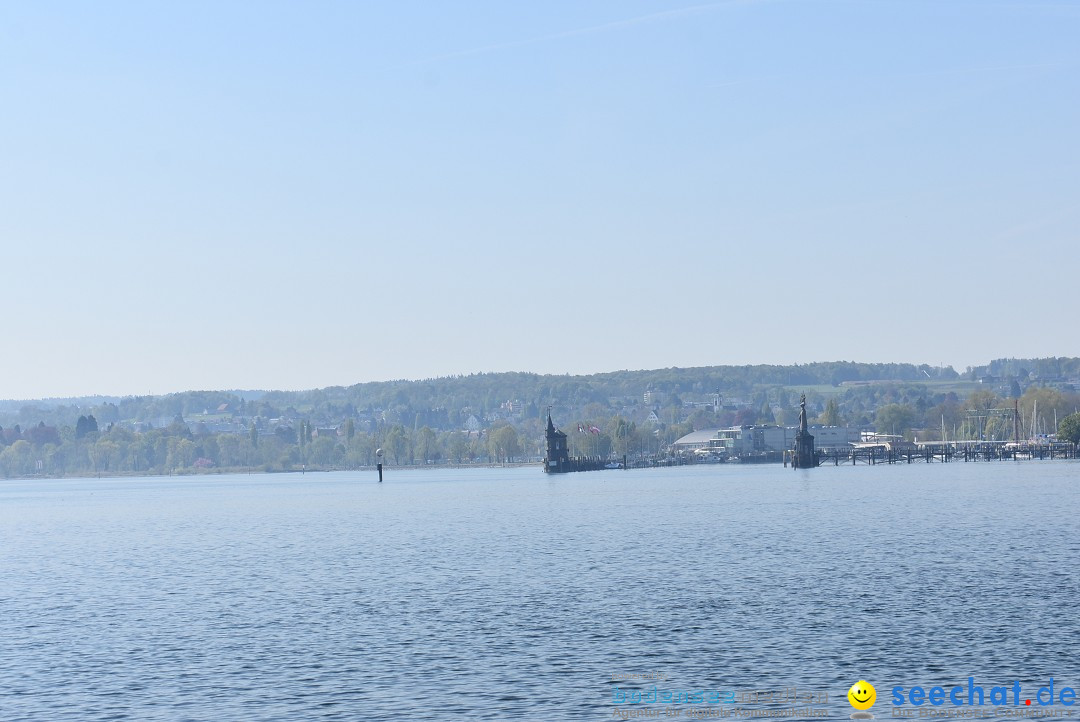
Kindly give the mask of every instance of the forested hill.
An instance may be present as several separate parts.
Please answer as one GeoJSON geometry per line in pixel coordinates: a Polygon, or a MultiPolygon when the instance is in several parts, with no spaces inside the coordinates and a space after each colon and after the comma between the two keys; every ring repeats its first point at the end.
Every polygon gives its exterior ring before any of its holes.
{"type": "Polygon", "coordinates": [[[531,417],[550,406],[557,409],[579,408],[590,403],[606,404],[616,399],[641,399],[645,391],[705,398],[709,394],[746,395],[763,386],[800,386],[831,385],[859,381],[922,381],[928,379],[956,379],[959,375],[950,367],[941,368],[903,363],[876,364],[838,361],[786,366],[778,365],[721,366],[618,371],[588,375],[546,375],[518,372],[484,373],[410,381],[373,382],[303,391],[191,391],[160,396],[98,397],[28,401],[0,401],[0,425],[7,427],[18,424],[74,425],[78,417],[93,411],[99,423],[130,421],[149,423],[199,414],[214,414],[217,410],[241,416],[273,418],[302,415],[317,423],[341,422],[343,418],[391,409],[410,410],[432,427],[457,427],[462,411],[481,418],[510,401],[526,406],[531,417]]]}
{"type": "Polygon", "coordinates": [[[99,423],[131,422],[160,426],[179,417],[227,415],[248,418],[304,418],[315,424],[341,423],[345,419],[388,415],[404,424],[446,429],[460,428],[471,415],[481,420],[513,403],[519,416],[536,419],[550,406],[558,414],[580,410],[591,403],[613,409],[642,402],[644,393],[651,390],[657,399],[708,400],[715,394],[746,399],[768,387],[834,387],[873,382],[921,383],[992,378],[1029,380],[1070,379],[1080,377],[1080,358],[1045,358],[1041,359],[997,359],[984,366],[970,367],[961,375],[950,367],[894,363],[820,362],[798,365],[751,365],[616,371],[589,375],[546,375],[518,372],[484,373],[410,381],[373,382],[303,391],[191,391],[160,396],[100,397],[30,401],[0,401],[0,427],[43,423],[51,427],[74,426],[79,416],[93,413],[99,423]]]}

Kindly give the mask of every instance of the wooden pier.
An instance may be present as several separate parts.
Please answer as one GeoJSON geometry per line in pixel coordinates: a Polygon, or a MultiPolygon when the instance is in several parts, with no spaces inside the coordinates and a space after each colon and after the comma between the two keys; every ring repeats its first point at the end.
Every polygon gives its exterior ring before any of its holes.
{"type": "MultiPolygon", "coordinates": [[[[943,463],[968,462],[1070,459],[1078,457],[1076,447],[1066,441],[1047,444],[1004,442],[925,442],[894,448],[884,445],[855,446],[848,448],[818,449],[819,465],[864,464],[868,465],[923,462],[928,463],[938,462],[943,463]]],[[[786,454],[784,464],[789,462],[786,454]]]]}

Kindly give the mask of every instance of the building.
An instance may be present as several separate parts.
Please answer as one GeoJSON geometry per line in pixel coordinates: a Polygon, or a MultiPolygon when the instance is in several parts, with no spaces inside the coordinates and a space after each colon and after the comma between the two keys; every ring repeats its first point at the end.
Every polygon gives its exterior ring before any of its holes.
{"type": "MultiPolygon", "coordinates": [[[[798,426],[785,427],[774,425],[745,425],[723,429],[692,432],[672,443],[672,450],[677,452],[701,449],[724,449],[729,457],[746,456],[767,453],[780,453],[794,449],[798,426]]],[[[809,426],[809,431],[813,434],[815,449],[845,448],[860,441],[860,430],[849,427],[825,426],[809,426]]]]}
{"type": "Polygon", "coordinates": [[[643,397],[643,401],[645,405],[649,406],[663,404],[663,403],[667,396],[665,393],[649,389],[644,392],[643,397]]]}
{"type": "Polygon", "coordinates": [[[566,434],[556,429],[549,412],[547,423],[546,437],[547,452],[544,463],[544,471],[548,473],[565,473],[571,470],[566,434]]]}
{"type": "Polygon", "coordinates": [[[695,431],[681,437],[672,444],[672,450],[676,452],[694,451],[700,449],[706,449],[710,447],[716,447],[717,436],[720,430],[713,429],[709,430],[695,431]]]}
{"type": "Polygon", "coordinates": [[[549,412],[547,421],[546,436],[547,452],[544,461],[543,472],[548,473],[564,473],[582,471],[600,470],[606,468],[615,468],[617,464],[611,464],[598,457],[570,457],[569,452],[566,433],[556,429],[549,412]]]}

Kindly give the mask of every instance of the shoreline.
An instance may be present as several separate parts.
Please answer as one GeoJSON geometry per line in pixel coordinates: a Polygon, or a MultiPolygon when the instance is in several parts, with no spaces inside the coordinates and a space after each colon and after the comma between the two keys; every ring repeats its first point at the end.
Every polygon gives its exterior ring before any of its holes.
{"type": "MultiPolygon", "coordinates": [[[[351,471],[377,473],[376,466],[291,469],[265,469],[258,467],[233,467],[216,469],[182,470],[160,473],[129,471],[94,473],[90,474],[78,473],[59,475],[28,475],[4,477],[1,481],[11,481],[85,479],[107,479],[171,477],[197,477],[238,474],[315,474],[351,471]]],[[[542,470],[543,462],[509,462],[505,463],[447,464],[420,464],[393,466],[384,465],[384,471],[406,471],[420,469],[471,469],[535,467],[542,470]]]]}

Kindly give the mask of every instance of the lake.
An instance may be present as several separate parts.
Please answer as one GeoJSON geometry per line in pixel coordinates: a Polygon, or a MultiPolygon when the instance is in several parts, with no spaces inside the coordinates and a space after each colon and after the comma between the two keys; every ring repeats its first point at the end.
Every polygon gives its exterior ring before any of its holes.
{"type": "Polygon", "coordinates": [[[7,720],[198,720],[612,719],[629,710],[692,715],[741,709],[782,710],[794,706],[781,696],[749,698],[749,693],[780,690],[819,695],[812,707],[842,719],[854,711],[844,695],[861,678],[877,686],[876,717],[890,716],[891,688],[968,685],[969,676],[985,688],[1019,682],[1026,698],[1048,683],[1080,688],[1080,581],[1080,463],[1031,461],[826,467],[797,471],[774,465],[724,465],[544,476],[538,468],[389,470],[379,485],[374,472],[0,481],[0,718],[7,720]],[[734,693],[738,702],[642,704],[655,686],[658,694],[680,690],[734,693]]]}

